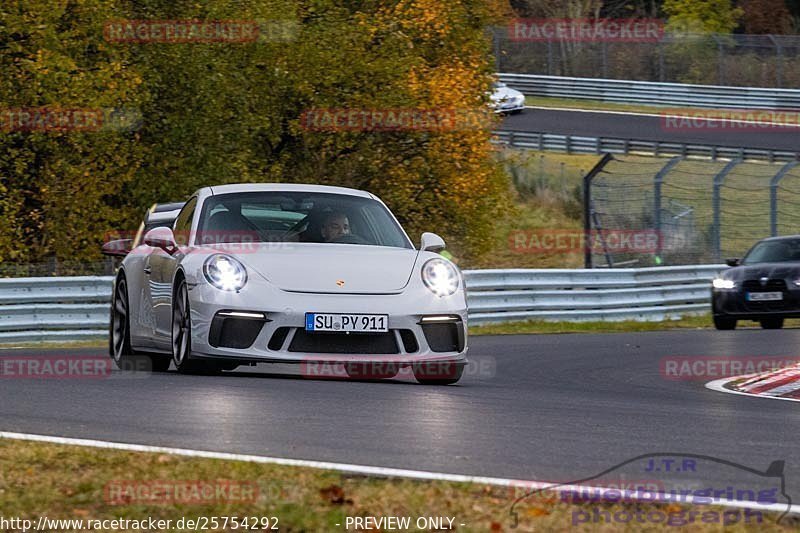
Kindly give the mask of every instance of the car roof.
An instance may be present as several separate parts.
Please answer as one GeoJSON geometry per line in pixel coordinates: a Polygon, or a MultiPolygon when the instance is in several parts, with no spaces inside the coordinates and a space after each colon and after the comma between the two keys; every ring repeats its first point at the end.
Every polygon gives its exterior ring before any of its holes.
{"type": "Polygon", "coordinates": [[[230,184],[214,186],[205,188],[213,195],[216,195],[243,192],[298,192],[338,194],[370,198],[374,198],[371,194],[365,191],[344,187],[310,184],[265,183],[245,183],[241,184],[230,184]]]}
{"type": "Polygon", "coordinates": [[[789,235],[785,236],[778,236],[765,238],[758,242],[772,242],[786,240],[795,240],[800,239],[800,235],[789,235]]]}

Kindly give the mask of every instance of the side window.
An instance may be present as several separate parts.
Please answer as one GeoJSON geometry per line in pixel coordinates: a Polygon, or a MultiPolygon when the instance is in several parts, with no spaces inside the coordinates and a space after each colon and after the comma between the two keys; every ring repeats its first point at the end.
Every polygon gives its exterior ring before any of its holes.
{"type": "Polygon", "coordinates": [[[190,238],[191,225],[197,201],[197,197],[192,197],[185,205],[179,214],[175,221],[173,230],[176,242],[180,245],[188,245],[190,238]]]}

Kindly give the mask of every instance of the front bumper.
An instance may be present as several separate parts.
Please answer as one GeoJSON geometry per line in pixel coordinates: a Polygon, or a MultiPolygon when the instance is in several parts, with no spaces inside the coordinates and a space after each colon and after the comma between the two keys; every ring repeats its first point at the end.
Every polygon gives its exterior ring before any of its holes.
{"type": "Polygon", "coordinates": [[[524,110],[525,106],[524,101],[519,104],[508,103],[498,104],[493,105],[494,112],[498,114],[510,113],[524,110]]]}
{"type": "Polygon", "coordinates": [[[712,311],[715,316],[726,317],[748,320],[758,320],[772,318],[800,318],[800,290],[789,289],[785,287],[777,289],[783,294],[782,300],[753,302],[746,299],[746,289],[740,288],[732,290],[724,290],[712,289],[712,311]]]}
{"type": "Polygon", "coordinates": [[[297,363],[313,361],[398,363],[404,365],[422,362],[444,361],[466,364],[467,340],[467,316],[466,301],[460,292],[448,298],[440,298],[417,291],[381,295],[300,293],[283,291],[264,284],[249,284],[240,293],[226,293],[204,283],[195,284],[189,291],[192,326],[192,357],[235,360],[239,362],[274,362],[297,363]],[[344,333],[306,333],[304,328],[306,312],[323,313],[346,313],[387,314],[389,333],[381,335],[351,333],[347,338],[344,333]],[[429,325],[421,323],[422,316],[449,315],[463,332],[456,349],[441,351],[441,342],[431,342],[429,325]],[[238,343],[232,348],[230,339],[220,345],[220,313],[229,317],[233,312],[263,313],[266,320],[242,319],[242,329],[236,331],[238,343]],[[369,348],[352,354],[353,347],[369,348]],[[323,351],[326,346],[334,347],[331,352],[323,351]]]}

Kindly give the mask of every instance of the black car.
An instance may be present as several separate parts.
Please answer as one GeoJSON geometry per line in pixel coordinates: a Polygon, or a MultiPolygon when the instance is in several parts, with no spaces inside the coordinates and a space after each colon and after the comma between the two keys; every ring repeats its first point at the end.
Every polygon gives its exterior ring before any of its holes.
{"type": "Polygon", "coordinates": [[[720,330],[734,330],[738,320],[750,320],[759,321],[763,329],[779,329],[783,327],[784,318],[800,318],[800,236],[788,236],[763,239],[754,245],[741,260],[729,259],[726,263],[732,267],[712,281],[712,313],[715,327],[720,330]]]}

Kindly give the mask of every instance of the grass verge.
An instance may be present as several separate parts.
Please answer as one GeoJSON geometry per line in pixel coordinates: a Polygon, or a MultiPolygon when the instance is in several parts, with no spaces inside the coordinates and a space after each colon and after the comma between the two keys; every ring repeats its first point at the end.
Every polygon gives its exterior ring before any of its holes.
{"type": "MultiPolygon", "coordinates": [[[[410,517],[412,525],[420,517],[451,517],[456,531],[512,531],[510,509],[514,500],[527,494],[527,489],[446,482],[364,477],[308,468],[182,457],[155,453],[128,452],[0,439],[0,507],[6,520],[13,517],[32,520],[34,525],[42,515],[50,519],[81,520],[172,520],[171,526],[161,530],[178,531],[177,522],[182,518],[207,521],[208,531],[222,531],[221,522],[213,528],[210,517],[277,517],[279,531],[354,531],[359,529],[347,526],[346,517],[410,517]],[[234,501],[230,488],[225,498],[215,497],[187,503],[148,500],[155,482],[159,482],[163,494],[172,494],[162,488],[192,482],[231,487],[257,487],[240,493],[234,501]],[[136,501],[137,495],[145,495],[145,501],[136,501]]],[[[514,531],[571,531],[578,512],[591,513],[598,507],[613,514],[621,510],[674,514],[685,512],[685,508],[675,504],[598,504],[559,502],[551,494],[523,499],[518,507],[519,525],[514,531]]],[[[583,530],[674,531],[675,525],[630,523],[624,524],[589,524],[578,528],[583,530]]],[[[758,531],[789,531],[789,526],[775,524],[775,516],[765,514],[762,523],[757,525],[758,531]]],[[[721,524],[692,524],[692,531],[721,531],[721,524]]],[[[725,527],[726,531],[750,531],[756,528],[740,523],[725,527]]],[[[701,511],[723,513],[721,508],[702,506],[701,511]]],[[[74,526],[48,530],[78,530],[74,526]]],[[[421,531],[413,526],[403,531],[421,531]]]]}
{"type": "MultiPolygon", "coordinates": [[[[469,335],[537,334],[581,333],[643,332],[648,331],[658,331],[682,329],[707,329],[714,328],[710,314],[699,315],[685,316],[679,319],[656,322],[625,321],[611,322],[572,322],[526,321],[492,324],[477,326],[470,326],[469,335]]],[[[740,321],[738,325],[740,329],[760,328],[758,323],[750,321],[740,321]]],[[[800,328],[800,319],[787,319],[784,328],[800,328]]]]}
{"type": "Polygon", "coordinates": [[[539,96],[526,96],[525,102],[526,106],[557,108],[566,108],[592,110],[613,111],[648,114],[657,114],[667,111],[674,115],[680,115],[685,114],[689,115],[696,114],[699,108],[705,113],[713,110],[706,108],[701,108],[670,106],[647,105],[639,104],[627,104],[608,102],[598,100],[578,99],[545,97],[539,96]]]}

